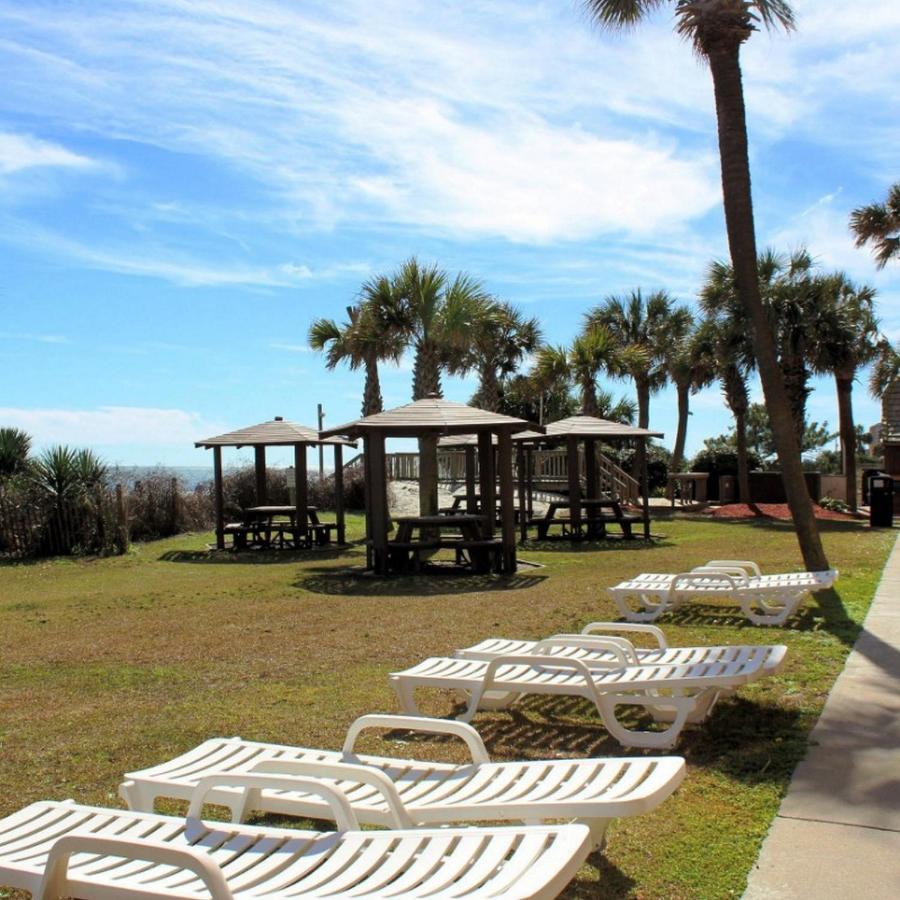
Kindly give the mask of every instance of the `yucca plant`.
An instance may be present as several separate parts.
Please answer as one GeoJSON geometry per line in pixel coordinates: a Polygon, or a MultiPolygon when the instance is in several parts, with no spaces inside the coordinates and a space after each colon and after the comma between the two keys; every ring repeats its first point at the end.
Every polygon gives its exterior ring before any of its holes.
{"type": "Polygon", "coordinates": [[[27,468],[32,439],[25,431],[12,427],[1,427],[0,432],[0,484],[25,472],[27,468]]]}

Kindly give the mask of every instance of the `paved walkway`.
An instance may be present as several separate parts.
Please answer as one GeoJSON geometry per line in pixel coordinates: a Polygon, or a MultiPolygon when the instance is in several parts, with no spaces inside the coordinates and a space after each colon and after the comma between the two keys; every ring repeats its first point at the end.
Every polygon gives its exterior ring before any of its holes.
{"type": "Polygon", "coordinates": [[[900,538],[894,546],[861,633],[811,735],[811,748],[797,769],[751,875],[743,900],[792,900],[796,898],[863,898],[867,900],[900,899],[900,538]]]}

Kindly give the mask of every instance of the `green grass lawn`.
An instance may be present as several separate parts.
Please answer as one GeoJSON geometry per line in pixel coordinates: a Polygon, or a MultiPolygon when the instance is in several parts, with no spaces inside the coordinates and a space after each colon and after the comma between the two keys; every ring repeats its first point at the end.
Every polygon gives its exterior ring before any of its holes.
{"type": "MultiPolygon", "coordinates": [[[[641,571],[679,571],[714,557],[754,558],[770,571],[801,567],[791,527],[784,523],[730,523],[678,517],[653,523],[662,538],[649,547],[642,542],[526,547],[519,556],[544,566],[513,576],[417,576],[380,582],[348,571],[364,561],[363,550],[231,556],[204,552],[209,535],[194,535],[137,546],[125,558],[62,560],[0,566],[0,816],[37,799],[66,799],[119,806],[115,791],[123,772],[161,761],[215,735],[338,748],[349,723],[364,712],[398,710],[386,676],[429,655],[443,655],[487,636],[537,638],[618,616],[601,588],[641,571]]],[[[686,731],[677,750],[688,759],[689,774],[678,793],[653,814],[614,824],[605,853],[595,853],[564,896],[574,898],[713,898],[739,896],[807,737],[867,611],[894,536],[849,523],[821,524],[831,564],[842,571],[836,590],[818,595],[786,629],[750,627],[733,604],[687,605],[660,620],[672,644],[784,642],[791,650],[781,675],[755,683],[721,702],[706,725],[686,731]]],[[[606,735],[592,707],[580,700],[535,697],[506,712],[480,713],[474,721],[496,759],[628,754],[606,735]]],[[[415,740],[415,748],[374,735],[359,745],[366,751],[462,760],[462,745],[440,740],[415,740]]],[[[447,716],[454,708],[450,698],[431,695],[423,708],[447,716]]],[[[351,519],[351,538],[360,537],[361,519],[351,519]]]]}

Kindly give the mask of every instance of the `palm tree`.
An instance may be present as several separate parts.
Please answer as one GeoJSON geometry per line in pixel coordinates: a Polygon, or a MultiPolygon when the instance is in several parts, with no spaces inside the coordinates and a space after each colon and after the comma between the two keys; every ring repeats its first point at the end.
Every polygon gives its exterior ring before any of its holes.
{"type": "Polygon", "coordinates": [[[623,365],[621,352],[610,331],[604,327],[599,326],[585,330],[575,338],[571,347],[557,346],[544,346],[539,352],[536,359],[534,377],[539,390],[547,390],[557,386],[574,383],[579,392],[581,415],[600,416],[600,406],[598,396],[597,378],[602,371],[618,373],[623,365]]]}
{"type": "Polygon", "coordinates": [[[856,246],[860,247],[871,242],[874,250],[877,268],[882,269],[892,257],[900,257],[900,181],[889,189],[887,200],[884,204],[875,203],[852,210],[849,226],[856,236],[856,246]]]}
{"type": "Polygon", "coordinates": [[[706,280],[699,295],[700,307],[707,316],[697,332],[697,353],[705,358],[721,384],[726,403],[735,419],[735,424],[738,488],[738,500],[750,502],[747,419],[750,403],[748,379],[755,366],[755,362],[746,313],[737,296],[732,268],[724,262],[713,261],[708,268],[706,280]]]}
{"type": "Polygon", "coordinates": [[[815,366],[819,372],[833,374],[837,393],[842,469],[847,481],[847,503],[854,512],[857,508],[856,474],[857,436],[853,415],[852,400],[853,384],[859,370],[873,360],[877,353],[878,324],[874,311],[875,290],[866,286],[856,287],[844,273],[839,272],[819,280],[824,306],[816,331],[817,336],[815,366]]]}
{"type": "Polygon", "coordinates": [[[714,358],[710,352],[704,336],[699,329],[695,328],[676,339],[665,360],[668,377],[676,387],[678,419],[675,442],[670,465],[670,472],[679,472],[683,462],[687,433],[688,420],[690,413],[690,395],[711,383],[715,376],[714,358]]]}
{"type": "Polygon", "coordinates": [[[868,385],[869,391],[872,397],[880,400],[888,389],[900,376],[900,353],[895,349],[887,338],[882,336],[878,341],[876,347],[876,353],[868,385]]]}
{"type": "Polygon", "coordinates": [[[541,331],[537,318],[526,319],[517,308],[506,302],[492,301],[485,304],[480,322],[471,335],[470,356],[463,362],[464,368],[475,368],[479,375],[479,389],[472,401],[474,405],[495,412],[500,411],[501,399],[500,382],[513,374],[524,357],[537,349],[541,342],[541,331]]]}
{"type": "MultiPolygon", "coordinates": [[[[638,409],[638,427],[649,429],[649,406],[651,395],[664,386],[668,375],[666,362],[671,346],[686,335],[693,320],[687,307],[676,306],[666,291],[657,291],[644,298],[639,288],[625,298],[610,297],[585,315],[585,328],[588,333],[595,329],[605,329],[617,345],[623,349],[617,374],[631,377],[635,384],[638,409]]],[[[634,478],[642,471],[646,449],[644,442],[639,442],[634,465],[634,478]]]]}
{"type": "Polygon", "coordinates": [[[360,301],[347,309],[348,320],[340,324],[331,319],[321,318],[314,321],[309,329],[308,342],[312,349],[326,352],[326,367],[333,370],[340,362],[347,362],[352,370],[363,367],[365,371],[365,382],[361,415],[366,416],[381,412],[383,407],[378,366],[379,361],[398,361],[404,345],[396,331],[382,326],[377,317],[377,308],[390,298],[393,289],[390,279],[383,275],[364,283],[360,293],[360,301]]]}
{"type": "MultiPolygon", "coordinates": [[[[465,370],[471,357],[470,342],[491,300],[481,283],[464,273],[459,273],[452,279],[435,265],[422,265],[414,257],[404,262],[391,279],[391,292],[379,299],[376,316],[380,331],[398,335],[403,344],[414,349],[412,400],[418,400],[433,396],[442,397],[441,370],[456,372],[465,370]]],[[[437,435],[419,437],[419,500],[421,515],[435,515],[438,507],[437,435]]]]}
{"type": "Polygon", "coordinates": [[[829,568],[804,478],[799,443],[775,350],[774,340],[759,290],[756,267],[757,255],[750,180],[747,130],[739,50],[761,23],[770,29],[780,26],[789,31],[794,27],[794,15],[787,0],[607,0],[584,0],[586,7],[601,25],[612,28],[625,28],[635,25],[666,3],[674,3],[678,34],[691,40],[695,50],[710,66],[715,96],[726,228],[738,295],[752,325],[754,348],[775,440],[787,498],[804,561],[810,571],[829,568]]]}

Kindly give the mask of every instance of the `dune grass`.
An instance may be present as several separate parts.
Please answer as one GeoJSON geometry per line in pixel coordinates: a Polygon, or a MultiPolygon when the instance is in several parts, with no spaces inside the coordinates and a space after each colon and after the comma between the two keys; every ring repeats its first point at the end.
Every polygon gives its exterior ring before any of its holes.
{"type": "MultiPolygon", "coordinates": [[[[730,523],[678,516],[653,523],[661,537],[650,546],[635,542],[530,545],[520,555],[543,566],[514,576],[416,577],[379,581],[351,571],[363,562],[363,551],[210,555],[204,550],[210,535],[195,535],[136,546],[125,558],[58,560],[0,566],[0,816],[38,799],[73,799],[90,804],[117,805],[116,788],[124,771],[150,765],[216,735],[338,748],[348,723],[365,712],[397,709],[386,675],[430,655],[441,655],[490,635],[535,638],[617,616],[600,588],[640,571],[676,571],[715,557],[754,557],[770,571],[801,567],[790,524],[773,522],[730,523]]],[[[788,664],[779,676],[749,686],[720,703],[708,724],[686,732],[677,750],[688,759],[689,775],[678,793],[653,814],[613,825],[605,853],[595,853],[564,896],[572,898],[713,898],[738,896],[831,684],[839,673],[874,593],[893,535],[849,523],[821,523],[831,563],[842,571],[836,590],[818,595],[786,629],[751,627],[729,603],[688,605],[661,620],[673,644],[786,642],[790,647],[788,664]]],[[[586,701],[533,697],[506,712],[480,713],[474,721],[497,759],[628,754],[609,738],[586,701]]],[[[360,744],[365,751],[462,760],[463,748],[450,740],[415,739],[414,746],[374,734],[360,744]]],[[[447,716],[454,708],[450,697],[427,696],[425,710],[447,716]]],[[[362,520],[353,518],[349,537],[359,538],[362,520]]]]}

